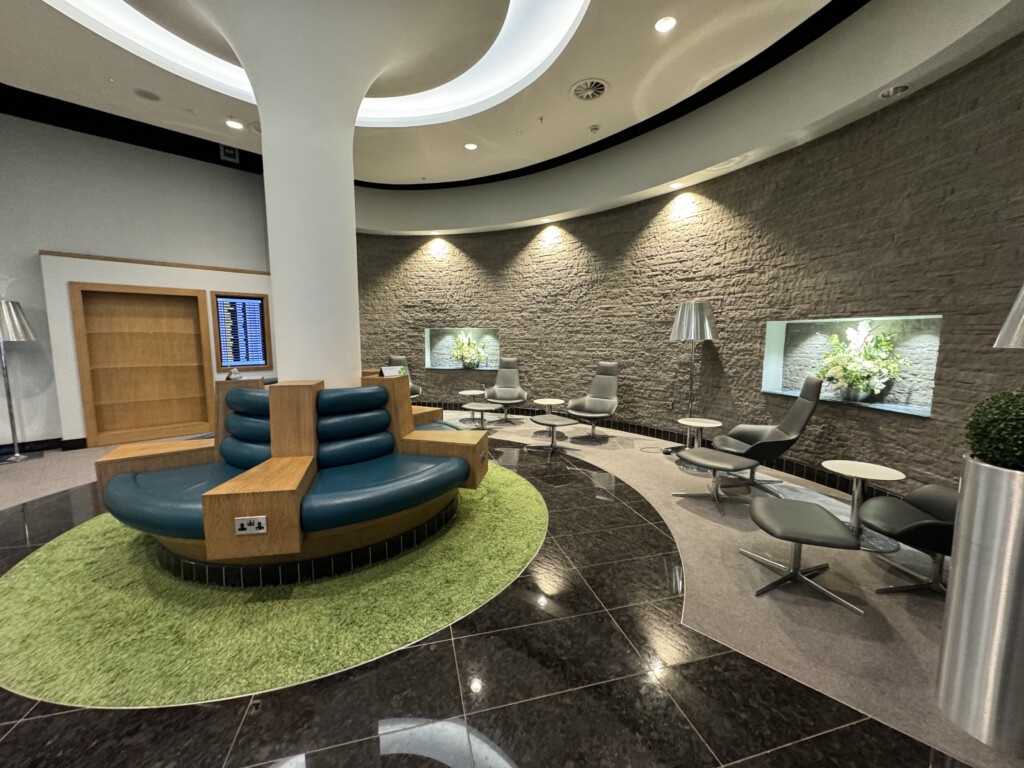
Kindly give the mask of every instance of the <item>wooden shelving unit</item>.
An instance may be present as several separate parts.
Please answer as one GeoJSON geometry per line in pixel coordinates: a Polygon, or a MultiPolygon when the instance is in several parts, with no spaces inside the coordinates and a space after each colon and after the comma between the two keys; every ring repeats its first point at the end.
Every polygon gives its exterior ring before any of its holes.
{"type": "Polygon", "coordinates": [[[95,446],[192,434],[212,430],[214,405],[209,323],[205,290],[194,290],[82,283],[69,283],[69,289],[88,446],[95,446]]]}

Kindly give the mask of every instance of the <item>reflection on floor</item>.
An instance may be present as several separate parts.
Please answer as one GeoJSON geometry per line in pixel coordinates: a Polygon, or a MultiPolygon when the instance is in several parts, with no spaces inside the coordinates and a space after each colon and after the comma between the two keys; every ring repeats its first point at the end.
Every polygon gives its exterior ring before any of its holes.
{"type": "MultiPolygon", "coordinates": [[[[748,768],[832,766],[906,768],[951,767],[961,764],[679,624],[685,587],[676,547],[660,516],[635,490],[578,458],[529,453],[514,444],[492,439],[492,459],[529,479],[547,500],[550,517],[549,535],[533,564],[499,596],[445,630],[382,659],[318,681],[278,691],[204,705],[148,710],[70,710],[0,691],[0,766],[311,766],[432,766],[506,768],[536,766],[741,766],[748,768]]],[[[92,515],[90,487],[84,486],[0,512],[0,573],[37,547],[92,515]]]]}

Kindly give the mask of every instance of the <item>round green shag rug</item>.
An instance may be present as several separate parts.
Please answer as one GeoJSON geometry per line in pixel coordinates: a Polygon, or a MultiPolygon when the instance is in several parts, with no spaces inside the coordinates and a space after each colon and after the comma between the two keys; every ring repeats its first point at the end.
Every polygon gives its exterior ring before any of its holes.
{"type": "Polygon", "coordinates": [[[460,490],[460,510],[447,529],[410,552],[357,572],[313,583],[249,589],[217,587],[181,582],[156,563],[156,541],[104,514],[72,529],[24,559],[0,579],[0,686],[20,694],[60,704],[95,707],[152,707],[211,701],[302,683],[373,659],[434,633],[488,601],[513,581],[536,554],[547,531],[547,510],[539,493],[517,474],[493,464],[477,490],[460,490]]]}

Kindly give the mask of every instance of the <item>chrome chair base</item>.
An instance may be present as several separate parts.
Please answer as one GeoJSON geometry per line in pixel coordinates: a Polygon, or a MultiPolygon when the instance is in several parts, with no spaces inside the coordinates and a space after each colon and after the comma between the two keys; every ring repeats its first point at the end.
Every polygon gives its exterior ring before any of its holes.
{"type": "Polygon", "coordinates": [[[801,569],[802,549],[802,544],[793,541],[791,563],[787,566],[743,549],[738,550],[744,555],[780,574],[782,576],[759,589],[755,592],[755,596],[760,596],[784,584],[792,581],[806,584],[851,611],[861,616],[865,615],[864,611],[827,589],[813,581],[813,577],[821,574],[829,568],[828,563],[801,569]]]}
{"type": "Polygon", "coordinates": [[[557,452],[577,451],[581,449],[570,446],[559,445],[556,443],[557,431],[555,427],[549,427],[550,437],[550,445],[526,445],[524,449],[528,451],[532,450],[547,451],[549,460],[557,452]]]}
{"type": "Polygon", "coordinates": [[[927,580],[921,581],[921,575],[906,567],[887,558],[881,558],[885,563],[916,580],[911,584],[881,588],[874,590],[877,594],[900,593],[907,592],[930,591],[945,595],[947,591],[946,587],[942,580],[942,574],[945,556],[940,554],[934,554],[932,558],[931,572],[927,580]]]}
{"type": "Polygon", "coordinates": [[[710,470],[712,483],[710,492],[674,492],[672,495],[676,497],[696,499],[711,499],[715,501],[716,508],[720,514],[724,516],[724,511],[721,506],[721,502],[732,502],[746,504],[750,503],[749,498],[742,498],[726,496],[720,493],[722,479],[717,470],[710,470]]]}

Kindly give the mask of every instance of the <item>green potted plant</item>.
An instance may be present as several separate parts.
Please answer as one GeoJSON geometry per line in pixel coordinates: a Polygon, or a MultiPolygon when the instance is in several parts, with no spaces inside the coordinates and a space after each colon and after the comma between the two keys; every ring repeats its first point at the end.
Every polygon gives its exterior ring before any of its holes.
{"type": "Polygon", "coordinates": [[[981,742],[1016,752],[1024,751],[1019,713],[1024,699],[1024,666],[1018,663],[1024,618],[1021,605],[1024,600],[1024,476],[1024,389],[996,393],[976,405],[964,429],[970,451],[964,456],[956,518],[938,683],[939,707],[949,719],[981,742]]]}
{"type": "Polygon", "coordinates": [[[817,373],[818,377],[832,384],[837,388],[842,399],[854,401],[882,400],[895,381],[901,380],[900,370],[911,364],[909,360],[895,353],[894,334],[873,331],[868,321],[864,320],[859,323],[857,328],[847,328],[845,341],[835,333],[828,338],[830,349],[822,355],[823,363],[817,373]]]}
{"type": "Polygon", "coordinates": [[[451,353],[450,358],[461,362],[463,368],[470,369],[475,369],[482,363],[486,361],[486,353],[481,344],[473,340],[467,331],[458,334],[456,338],[454,351],[451,353]]]}

